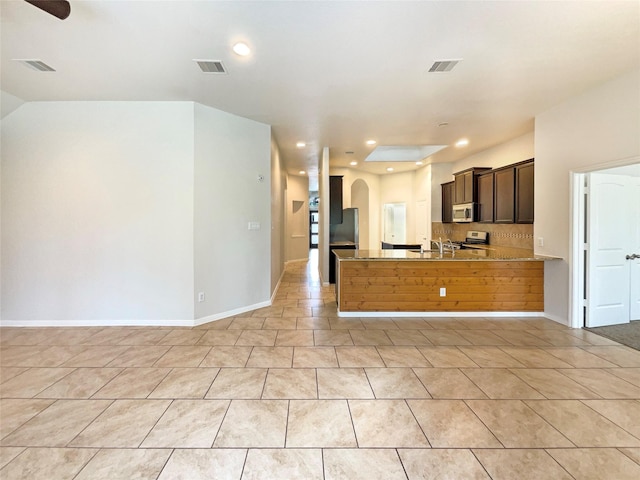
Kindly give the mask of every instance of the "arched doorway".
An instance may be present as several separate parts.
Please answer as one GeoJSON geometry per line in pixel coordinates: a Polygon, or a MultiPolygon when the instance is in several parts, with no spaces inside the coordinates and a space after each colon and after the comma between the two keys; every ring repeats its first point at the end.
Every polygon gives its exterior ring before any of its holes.
{"type": "Polygon", "coordinates": [[[351,187],[351,207],[358,208],[359,222],[359,249],[370,249],[369,240],[369,188],[366,182],[360,178],[354,181],[351,187]]]}

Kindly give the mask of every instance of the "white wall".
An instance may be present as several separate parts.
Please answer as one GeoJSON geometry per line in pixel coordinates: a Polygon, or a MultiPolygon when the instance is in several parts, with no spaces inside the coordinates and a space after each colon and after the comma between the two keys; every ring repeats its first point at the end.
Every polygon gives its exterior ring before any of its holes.
{"type": "Polygon", "coordinates": [[[441,185],[452,180],[452,163],[440,163],[438,164],[432,164],[422,168],[430,171],[431,191],[431,222],[442,222],[442,202],[441,185]]]}
{"type": "Polygon", "coordinates": [[[535,184],[535,199],[536,219],[534,227],[535,237],[544,237],[544,247],[536,247],[536,253],[560,256],[563,261],[546,262],[545,283],[545,314],[558,321],[566,323],[569,315],[570,235],[571,214],[570,201],[571,194],[570,187],[571,172],[587,171],[608,164],[620,163],[627,159],[640,155],[640,71],[636,70],[575,97],[536,117],[535,154],[536,161],[535,184]]]}
{"type": "Polygon", "coordinates": [[[25,102],[19,98],[4,91],[0,91],[0,118],[3,118],[21,106],[25,102]]]}
{"type": "Polygon", "coordinates": [[[195,286],[195,318],[207,320],[266,305],[270,298],[271,228],[271,134],[269,126],[196,103],[195,108],[194,242],[195,286]],[[259,222],[260,230],[248,230],[248,222],[259,222]],[[205,292],[205,302],[199,302],[196,295],[200,292],[205,292]]]}
{"type": "Polygon", "coordinates": [[[320,276],[323,285],[329,285],[329,232],[330,230],[329,223],[329,162],[330,158],[329,153],[329,147],[323,147],[322,154],[320,161],[318,174],[320,202],[319,209],[319,242],[318,247],[320,276]]]}
{"type": "MultiPolygon", "coordinates": [[[[382,211],[384,204],[389,203],[406,203],[406,243],[413,243],[415,240],[415,203],[416,199],[414,190],[415,178],[415,171],[409,171],[380,176],[380,201],[379,214],[381,217],[380,234],[382,239],[382,233],[384,229],[382,211]]],[[[380,243],[378,243],[376,248],[380,248],[380,243]]]]}
{"type": "Polygon", "coordinates": [[[285,206],[286,218],[285,241],[286,261],[308,259],[309,255],[309,179],[305,176],[287,175],[286,203],[285,206]]]}
{"type": "Polygon", "coordinates": [[[275,140],[272,135],[271,142],[271,281],[270,292],[273,297],[284,270],[285,254],[285,244],[284,240],[285,230],[285,214],[284,210],[285,196],[286,174],[284,170],[279,148],[275,140]]]}
{"type": "Polygon", "coordinates": [[[184,321],[193,319],[193,104],[185,102],[32,102],[23,105],[2,120],[2,320],[21,322],[47,321],[52,324],[93,322],[105,324],[130,321],[184,321]]]}

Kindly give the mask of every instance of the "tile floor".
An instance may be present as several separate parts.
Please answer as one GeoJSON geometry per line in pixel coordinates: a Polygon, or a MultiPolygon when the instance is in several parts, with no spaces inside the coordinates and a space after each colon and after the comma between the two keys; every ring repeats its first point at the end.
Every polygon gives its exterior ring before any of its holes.
{"type": "Polygon", "coordinates": [[[407,319],[337,318],[333,289],[320,286],[313,263],[299,262],[288,265],[273,306],[193,328],[4,328],[0,330],[0,479],[24,479],[346,479],[636,479],[640,478],[640,353],[582,330],[571,330],[546,319],[445,318],[407,319]]]}

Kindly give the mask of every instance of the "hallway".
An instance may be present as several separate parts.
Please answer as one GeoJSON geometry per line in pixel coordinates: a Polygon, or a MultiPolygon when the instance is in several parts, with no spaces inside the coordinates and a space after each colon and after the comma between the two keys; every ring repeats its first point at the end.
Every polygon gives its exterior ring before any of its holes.
{"type": "Polygon", "coordinates": [[[515,479],[640,479],[640,353],[583,330],[572,330],[547,319],[445,318],[337,318],[333,287],[322,287],[317,271],[317,255],[309,262],[291,262],[286,268],[273,306],[192,328],[141,327],[1,328],[0,431],[0,476],[3,480],[22,479],[269,479],[515,479]]]}

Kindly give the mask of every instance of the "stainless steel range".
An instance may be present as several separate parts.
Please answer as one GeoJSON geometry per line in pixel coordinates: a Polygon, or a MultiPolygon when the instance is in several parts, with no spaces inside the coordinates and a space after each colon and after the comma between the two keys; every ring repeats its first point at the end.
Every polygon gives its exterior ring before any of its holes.
{"type": "Polygon", "coordinates": [[[476,231],[467,231],[466,237],[464,241],[460,242],[451,242],[456,247],[462,249],[474,248],[474,246],[487,245],[489,244],[488,236],[488,232],[476,231]]]}

